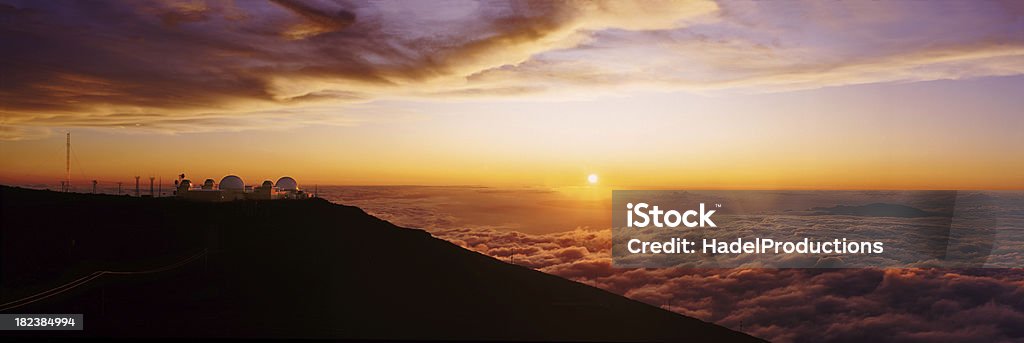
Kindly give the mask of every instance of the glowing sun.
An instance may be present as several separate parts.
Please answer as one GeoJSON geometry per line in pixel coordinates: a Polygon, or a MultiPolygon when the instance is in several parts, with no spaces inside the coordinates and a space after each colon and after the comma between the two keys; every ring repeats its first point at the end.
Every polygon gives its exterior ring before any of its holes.
{"type": "Polygon", "coordinates": [[[598,181],[598,176],[595,174],[590,174],[589,176],[588,174],[587,181],[591,184],[596,184],[598,181]]]}

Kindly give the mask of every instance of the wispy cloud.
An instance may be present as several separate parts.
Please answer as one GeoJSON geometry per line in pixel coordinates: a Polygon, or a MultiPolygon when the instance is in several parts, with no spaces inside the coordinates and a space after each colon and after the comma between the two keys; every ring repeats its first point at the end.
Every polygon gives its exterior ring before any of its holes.
{"type": "MultiPolygon", "coordinates": [[[[5,41],[0,62],[0,110],[6,132],[13,133],[63,126],[121,127],[125,123],[108,120],[112,114],[145,113],[138,126],[174,132],[264,127],[259,121],[270,113],[285,119],[309,106],[332,106],[332,113],[345,112],[350,105],[384,99],[452,99],[613,92],[634,88],[704,92],[725,91],[765,92],[878,82],[933,80],[1020,74],[1024,69],[1023,11],[1019,3],[836,3],[783,6],[762,3],[565,1],[561,2],[494,1],[415,2],[334,2],[303,0],[281,0],[270,2],[59,2],[5,1],[0,4],[0,31],[5,41]],[[217,118],[231,115],[250,122],[245,125],[221,125],[217,118]]],[[[28,138],[6,133],[2,139],[28,138]]]]}

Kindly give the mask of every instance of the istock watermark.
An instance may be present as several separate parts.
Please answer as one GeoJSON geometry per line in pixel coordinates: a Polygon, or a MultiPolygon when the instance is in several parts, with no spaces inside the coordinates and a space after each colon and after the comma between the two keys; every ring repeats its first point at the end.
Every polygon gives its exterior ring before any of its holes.
{"type": "MultiPolygon", "coordinates": [[[[663,211],[656,205],[651,207],[646,203],[639,203],[635,205],[632,203],[626,203],[627,215],[627,227],[646,227],[652,223],[656,227],[678,227],[681,223],[687,227],[717,227],[710,217],[714,214],[715,210],[705,211],[705,203],[700,203],[699,208],[699,212],[695,210],[688,210],[680,214],[680,212],[675,210],[663,211]],[[633,221],[634,214],[644,221],[633,221]],[[692,221],[692,217],[698,217],[700,221],[692,221]]],[[[721,204],[716,204],[717,207],[721,207],[721,204]]]]}
{"type": "Polygon", "coordinates": [[[1024,268],[1024,192],[940,191],[684,191],[615,190],[612,197],[613,263],[617,267],[770,268],[892,268],[915,267],[977,268],[1024,268]]]}

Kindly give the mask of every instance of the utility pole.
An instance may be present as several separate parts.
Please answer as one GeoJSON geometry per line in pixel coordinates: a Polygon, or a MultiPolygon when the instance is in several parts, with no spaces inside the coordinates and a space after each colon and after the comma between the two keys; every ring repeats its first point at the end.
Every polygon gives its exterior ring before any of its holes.
{"type": "Polygon", "coordinates": [[[117,182],[118,186],[118,195],[121,195],[122,193],[122,183],[124,182],[117,182]]]}
{"type": "Polygon", "coordinates": [[[162,189],[162,177],[159,178],[158,189],[158,196],[163,196],[162,189]]]}
{"type": "Polygon", "coordinates": [[[71,144],[70,131],[66,133],[66,165],[65,192],[70,192],[71,188],[70,158],[71,144]]]}
{"type": "Polygon", "coordinates": [[[92,193],[97,193],[97,180],[92,180],[92,193]]]}
{"type": "Polygon", "coordinates": [[[152,197],[156,196],[154,194],[154,183],[155,177],[151,176],[149,177],[150,185],[150,196],[152,197]]]}
{"type": "Polygon", "coordinates": [[[140,176],[136,175],[135,178],[135,196],[138,197],[140,196],[140,192],[139,181],[140,176]]]}

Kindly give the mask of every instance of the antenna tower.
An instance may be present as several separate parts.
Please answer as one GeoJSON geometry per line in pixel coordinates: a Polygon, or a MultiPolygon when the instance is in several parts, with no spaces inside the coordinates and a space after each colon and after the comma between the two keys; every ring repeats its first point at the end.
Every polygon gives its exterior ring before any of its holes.
{"type": "Polygon", "coordinates": [[[71,145],[70,130],[66,134],[66,176],[64,184],[64,192],[70,192],[71,188],[70,157],[71,145]]]}

